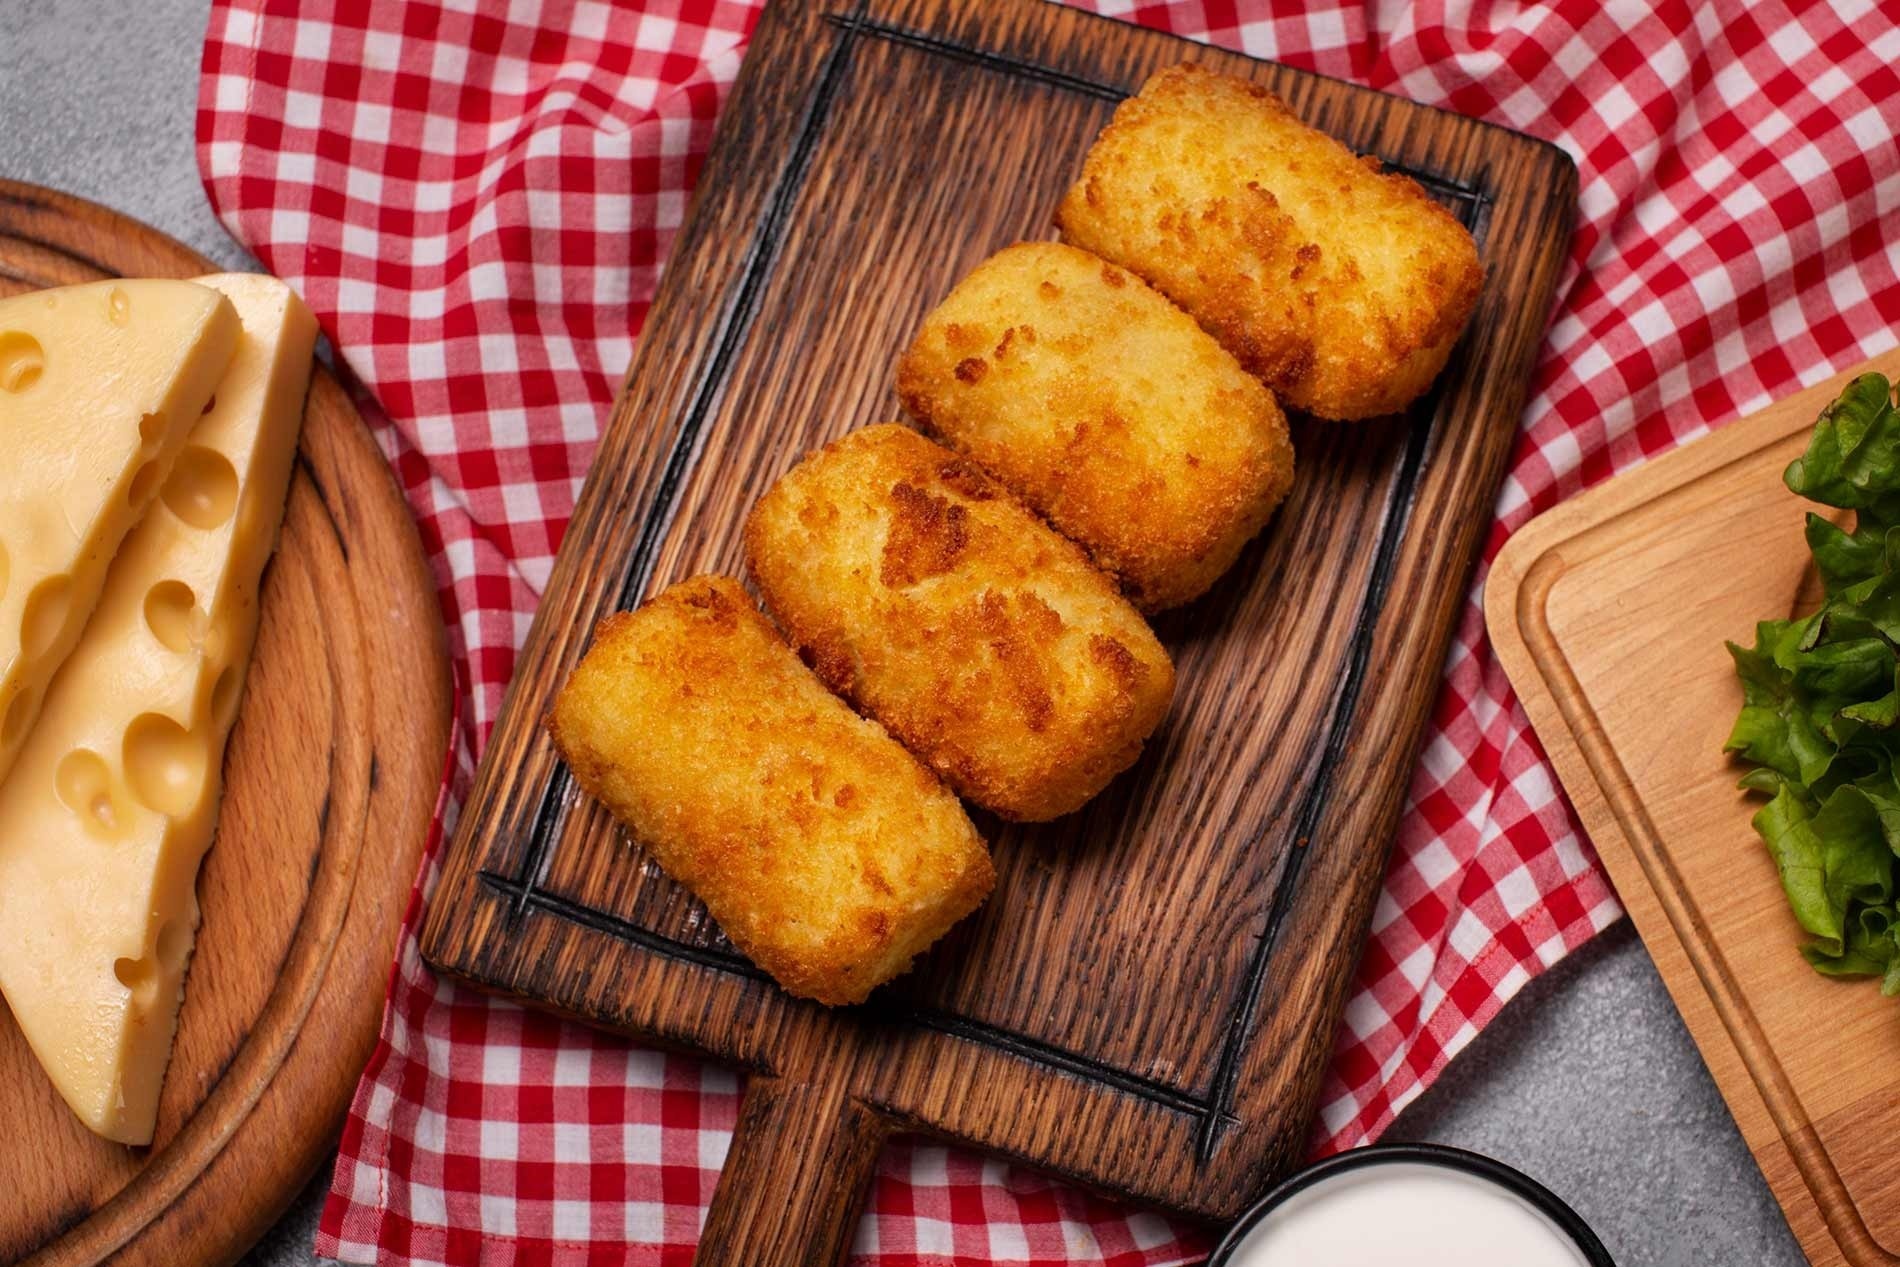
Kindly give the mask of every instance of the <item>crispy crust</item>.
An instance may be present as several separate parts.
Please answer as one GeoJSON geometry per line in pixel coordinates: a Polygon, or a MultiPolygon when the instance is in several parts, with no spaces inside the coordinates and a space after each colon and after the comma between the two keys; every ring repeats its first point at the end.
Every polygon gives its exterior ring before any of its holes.
{"type": "Polygon", "coordinates": [[[1078,808],[1139,755],[1141,745],[1166,712],[1174,680],[1169,658],[1142,619],[1076,546],[1055,533],[969,461],[898,425],[880,425],[857,431],[805,458],[759,501],[745,527],[748,562],[769,609],[822,678],[879,720],[965,797],[1011,819],[1045,820],[1078,808]]]}
{"type": "Polygon", "coordinates": [[[734,580],[701,576],[672,586],[635,612],[609,615],[597,628],[593,645],[557,696],[546,725],[582,787],[605,803],[670,875],[698,895],[735,945],[793,994],[831,1005],[859,1002],[984,900],[994,883],[988,851],[955,798],[876,723],[858,716],[822,686],[783,643],[734,580]]]}
{"type": "Polygon", "coordinates": [[[1424,391],[1442,368],[1472,312],[1484,277],[1474,243],[1462,225],[1406,176],[1389,172],[1301,122],[1270,91],[1188,63],[1159,72],[1121,106],[1086,158],[1081,176],[1063,199],[1057,217],[1066,240],[1131,269],[1183,306],[1286,403],[1324,418],[1357,419],[1398,411],[1424,391]]]}
{"type": "Polygon", "coordinates": [[[906,407],[926,428],[988,469],[1111,573],[1143,611],[1158,611],[1198,597],[1223,573],[1284,497],[1292,481],[1293,455],[1284,416],[1270,393],[1193,320],[1138,278],[1074,246],[1035,241],[1006,248],[975,269],[928,318],[899,365],[897,390],[906,407]]]}

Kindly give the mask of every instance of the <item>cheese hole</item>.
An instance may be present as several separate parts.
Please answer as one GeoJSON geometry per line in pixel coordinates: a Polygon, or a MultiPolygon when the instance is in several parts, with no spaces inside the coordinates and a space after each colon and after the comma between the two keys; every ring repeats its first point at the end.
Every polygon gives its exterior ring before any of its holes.
{"type": "Polygon", "coordinates": [[[154,1000],[158,982],[157,964],[151,955],[139,958],[121,957],[114,961],[114,974],[118,981],[132,993],[135,1005],[142,1009],[149,1007],[154,1000]]]}
{"type": "Polygon", "coordinates": [[[135,797],[151,810],[174,817],[187,815],[198,803],[205,786],[206,758],[203,744],[170,717],[150,712],[139,715],[126,730],[123,746],[123,762],[126,778],[135,797]]]}
{"type": "Polygon", "coordinates": [[[0,725],[0,747],[11,748],[24,736],[27,726],[35,711],[35,693],[29,688],[20,690],[9,704],[0,725]]]}
{"type": "Polygon", "coordinates": [[[166,425],[163,413],[154,412],[143,414],[139,427],[140,440],[147,446],[154,444],[163,434],[166,425]]]}
{"type": "Polygon", "coordinates": [[[24,392],[35,384],[44,370],[45,358],[41,346],[33,336],[22,331],[0,331],[0,389],[12,393],[24,392]]]}
{"type": "Polygon", "coordinates": [[[225,523],[235,511],[239,492],[237,475],[229,460],[216,451],[194,444],[181,454],[161,494],[166,505],[184,522],[203,531],[225,523]]]}
{"type": "Polygon", "coordinates": [[[154,491],[159,468],[157,460],[147,460],[137,471],[127,486],[127,505],[136,510],[144,507],[149,501],[154,491]]]}
{"type": "Polygon", "coordinates": [[[175,973],[181,969],[190,952],[193,938],[189,925],[182,919],[174,918],[166,921],[162,926],[156,942],[156,952],[159,964],[168,972],[175,973]]]}
{"type": "Polygon", "coordinates": [[[57,644],[65,628],[70,612],[70,583],[67,577],[55,576],[42,581],[28,597],[22,620],[21,643],[24,655],[30,660],[40,659],[57,644]]]}
{"type": "Polygon", "coordinates": [[[219,675],[212,693],[209,714],[216,726],[227,728],[234,723],[244,674],[240,665],[232,664],[226,666],[219,675]]]}
{"type": "Polygon", "coordinates": [[[55,772],[55,790],[61,801],[90,827],[107,834],[115,833],[122,824],[111,793],[111,775],[104,759],[93,751],[84,748],[71,751],[62,758],[55,772]]]}
{"type": "Polygon", "coordinates": [[[108,296],[108,318],[113,324],[123,326],[129,321],[129,298],[121,287],[113,287],[108,296]]]}
{"type": "Polygon", "coordinates": [[[175,579],[168,579],[155,585],[149,590],[144,603],[144,615],[149,628],[157,640],[165,647],[176,652],[187,652],[203,633],[207,617],[195,607],[195,594],[188,585],[175,579]]]}

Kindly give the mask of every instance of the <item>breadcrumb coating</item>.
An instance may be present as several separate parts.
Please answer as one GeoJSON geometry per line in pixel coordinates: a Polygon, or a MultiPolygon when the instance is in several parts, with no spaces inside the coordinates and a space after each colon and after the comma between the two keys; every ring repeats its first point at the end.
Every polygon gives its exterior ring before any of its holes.
{"type": "Polygon", "coordinates": [[[596,630],[594,643],[557,696],[546,724],[582,788],[605,803],[670,876],[697,894],[734,944],[794,995],[833,1005],[860,1002],[985,899],[994,881],[987,848],[954,796],[875,722],[860,717],[822,685],[782,641],[734,580],[706,575],[673,585],[637,610],[609,615],[596,630]]]}
{"type": "Polygon", "coordinates": [[[1399,411],[1425,390],[1441,370],[1472,313],[1484,277],[1474,242],[1463,226],[1415,183],[1304,124],[1272,93],[1244,80],[1186,63],[1157,73],[1120,108],[1094,145],[1056,217],[1067,241],[1130,269],[1177,301],[1287,404],[1326,419],[1357,419],[1399,411]]]}
{"type": "Polygon", "coordinates": [[[823,679],[880,721],[963,796],[1010,819],[1045,820],[1078,808],[1132,762],[1169,707],[1173,665],[1138,613],[1075,545],[1055,533],[974,463],[899,425],[862,428],[808,456],[762,497],[747,522],[747,562],[773,616],[823,679]]]}
{"type": "Polygon", "coordinates": [[[1139,607],[1152,613],[1196,598],[1222,574],[1283,499],[1291,483],[1294,461],[1285,418],[1271,394],[1192,319],[1139,278],[1080,249],[1050,241],[1012,245],[975,268],[927,319],[898,367],[897,387],[904,405],[928,430],[993,473],[1116,578],[1139,607]]]}

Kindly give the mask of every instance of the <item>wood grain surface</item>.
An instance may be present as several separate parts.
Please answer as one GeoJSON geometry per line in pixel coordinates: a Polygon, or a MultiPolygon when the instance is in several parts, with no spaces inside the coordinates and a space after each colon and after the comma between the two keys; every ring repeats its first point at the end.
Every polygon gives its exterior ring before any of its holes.
{"type": "MultiPolygon", "coordinates": [[[[1859,369],[1811,388],[1557,507],[1519,531],[1500,554],[1487,581],[1487,621],[1495,645],[1543,744],[1797,1237],[1815,1267],[1900,1263],[1900,1161],[1890,1144],[1900,1131],[1900,1006],[1868,982],[1829,980],[1813,972],[1795,949],[1804,938],[1785,901],[1775,864],[1748,824],[1760,801],[1735,787],[1743,768],[1720,750],[1743,701],[1723,639],[1753,645],[1755,621],[1814,609],[1803,523],[1809,504],[1784,488],[1781,472],[1803,450],[1816,415],[1859,369]]],[[[1863,366],[1900,379],[1900,351],[1863,366]]]]}
{"type": "MultiPolygon", "coordinates": [[[[132,1149],[91,1135],[60,1101],[7,1012],[0,1006],[0,1261],[48,1266],[218,1264],[236,1260],[278,1216],[331,1152],[352,1092],[375,1037],[400,924],[432,816],[446,750],[451,701],[444,628],[417,532],[385,462],[340,385],[320,367],[314,376],[279,548],[265,575],[259,635],[241,713],[228,745],[219,832],[198,880],[203,916],[152,1146],[132,1149]]],[[[166,236],[99,206],[32,186],[0,181],[0,294],[109,276],[189,276],[215,271],[208,262],[166,236]]]]}
{"type": "Polygon", "coordinates": [[[1028,0],[883,0],[771,7],[762,18],[478,776],[425,928],[425,955],[449,973],[624,1032],[709,1053],[758,1073],[723,1182],[700,1249],[701,1263],[829,1262],[846,1241],[867,1153],[884,1130],[921,1130],[972,1142],[1142,1200],[1226,1218],[1298,1158],[1451,629],[1510,443],[1567,239],[1576,179],[1559,151],[1520,136],[1369,91],[1028,0]],[[786,998],[729,947],[695,901],[661,875],[563,773],[538,721],[599,617],[698,570],[741,572],[741,522],[752,501],[803,452],[852,428],[897,417],[893,364],[925,313],[970,267],[1008,242],[1050,236],[1053,211],[1095,133],[1150,71],[1191,57],[1271,85],[1313,123],[1412,172],[1475,231],[1488,272],[1472,331],[1435,391],[1409,415],[1342,427],[1296,420],[1297,486],[1272,525],[1210,594],[1156,624],[1179,669],[1176,704],[1139,764],[1081,812],[1039,827],[978,818],[998,862],[996,895],[907,976],[852,1011],[832,1015],[786,998]],[[771,1221],[797,1230],[763,1242],[744,1236],[771,1221]],[[814,1170],[813,1149],[842,1159],[814,1170]]]}

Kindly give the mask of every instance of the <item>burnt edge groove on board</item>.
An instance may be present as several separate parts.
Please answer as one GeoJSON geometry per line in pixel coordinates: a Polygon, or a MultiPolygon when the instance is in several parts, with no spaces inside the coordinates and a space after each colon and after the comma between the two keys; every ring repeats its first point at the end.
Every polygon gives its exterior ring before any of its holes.
{"type": "MultiPolygon", "coordinates": [[[[860,36],[884,41],[986,70],[1111,102],[1120,102],[1134,95],[1122,87],[1051,68],[1029,60],[949,40],[934,34],[854,15],[829,14],[825,21],[845,33],[845,40],[860,36]]],[[[1474,204],[1490,201],[1483,190],[1436,173],[1422,171],[1378,155],[1384,170],[1401,173],[1445,199],[1474,204]]],[[[1086,14],[1107,22],[1119,24],[1119,20],[1086,14]]]]}
{"type": "MultiPolygon", "coordinates": [[[[1003,1051],[1036,1063],[1085,1076],[1186,1115],[1200,1116],[1210,1112],[1209,1102],[1155,1079],[1144,1077],[1076,1052],[957,1014],[878,997],[852,1010],[885,1023],[906,1023],[1003,1051]]],[[[477,873],[483,886],[508,898],[525,901],[531,909],[640,946],[649,951],[770,985],[771,977],[733,950],[684,943],[598,907],[539,890],[522,896],[522,884],[486,868],[477,873]]]]}
{"type": "MultiPolygon", "coordinates": [[[[849,59],[852,39],[839,38],[826,53],[812,98],[801,121],[791,153],[746,252],[736,292],[719,316],[719,341],[698,382],[646,514],[620,588],[618,606],[622,610],[633,607],[650,579],[654,553],[676,506],[679,488],[689,469],[707,414],[726,388],[726,368],[749,336],[760,292],[778,259],[778,241],[790,210],[806,181],[813,153],[849,59]]],[[[551,840],[570,802],[571,776],[564,761],[556,765],[536,809],[533,828],[514,884],[519,888],[509,910],[508,929],[517,929],[542,879],[551,840]]],[[[859,0],[853,15],[862,11],[864,0],[859,0]]]]}
{"type": "MultiPolygon", "coordinates": [[[[719,337],[677,431],[619,588],[619,609],[632,608],[650,580],[655,554],[693,460],[707,417],[727,387],[725,369],[749,337],[760,295],[779,259],[779,236],[799,195],[857,39],[868,38],[1102,100],[1119,101],[1131,95],[1126,89],[1007,55],[863,17],[862,0],[849,13],[826,15],[838,35],[826,54],[791,150],[744,256],[737,284],[719,317],[719,337]]],[[[881,998],[855,1009],[878,1019],[907,1023],[1106,1084],[1170,1110],[1202,1119],[1196,1140],[1197,1161],[1206,1164],[1224,1131],[1238,1122],[1233,1113],[1242,1049],[1257,1017],[1260,993],[1282,921],[1303,878],[1305,849],[1291,848],[1277,882],[1248,963],[1244,989],[1228,1020],[1208,1094],[1200,1096],[1076,1052],[958,1014],[881,998]]],[[[1373,566],[1361,598],[1320,761],[1302,797],[1291,833],[1294,840],[1310,833],[1328,807],[1331,783],[1358,708],[1373,641],[1432,444],[1443,392],[1442,377],[1410,410],[1402,455],[1379,530],[1373,566]]],[[[734,951],[682,942],[606,910],[541,890],[555,835],[572,803],[571,774],[558,762],[540,797],[526,847],[514,875],[480,868],[477,882],[507,904],[506,926],[513,932],[531,912],[557,918],[693,965],[764,982],[766,975],[734,951]]],[[[1492,198],[1488,190],[1380,157],[1385,169],[1406,175],[1437,196],[1484,247],[1492,198]]]]}
{"type": "Polygon", "coordinates": [[[1410,522],[1418,479],[1424,468],[1440,393],[1436,386],[1418,406],[1408,427],[1405,446],[1348,649],[1345,675],[1337,691],[1320,761],[1304,793],[1290,833],[1295,845],[1288,850],[1263,926],[1248,963],[1245,982],[1221,1046],[1195,1146],[1197,1161],[1204,1166],[1211,1158],[1222,1129],[1235,1121],[1230,1111],[1237,1088],[1242,1047],[1256,1017],[1261,990],[1282,922],[1300,883],[1308,850],[1298,842],[1309,840],[1327,806],[1334,774],[1353,726],[1375,636],[1402,542],[1410,522]]]}

